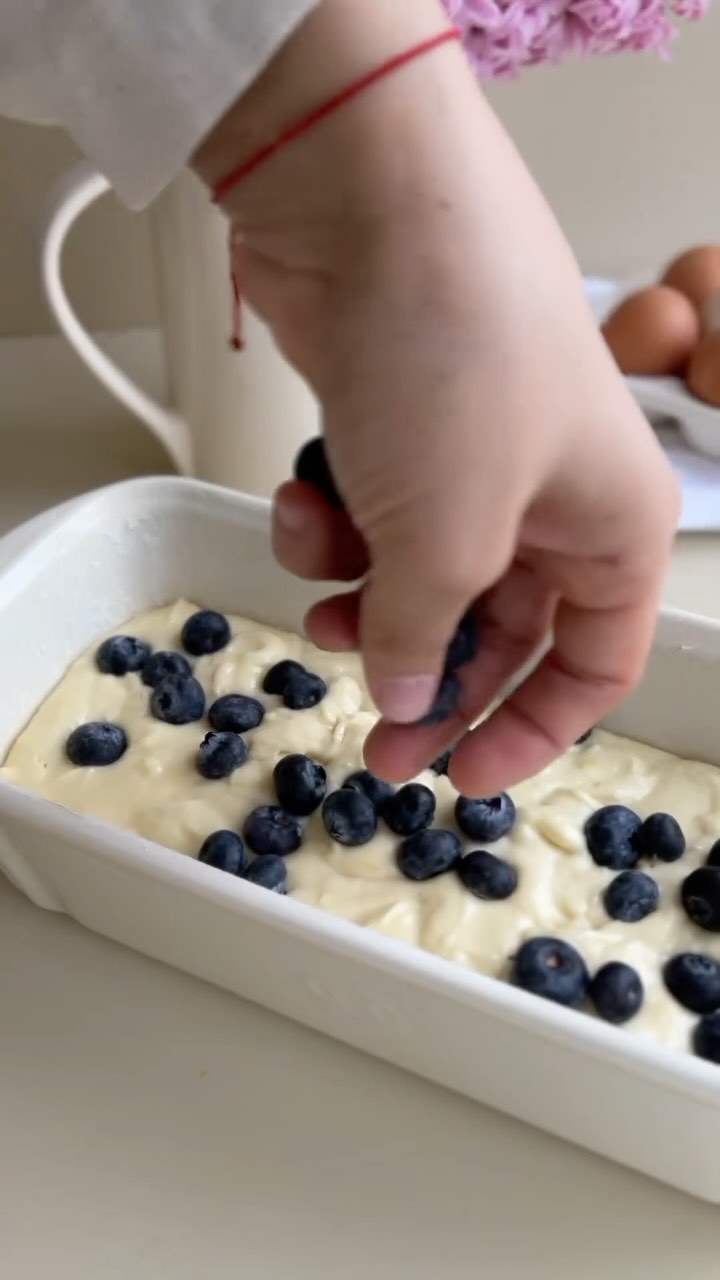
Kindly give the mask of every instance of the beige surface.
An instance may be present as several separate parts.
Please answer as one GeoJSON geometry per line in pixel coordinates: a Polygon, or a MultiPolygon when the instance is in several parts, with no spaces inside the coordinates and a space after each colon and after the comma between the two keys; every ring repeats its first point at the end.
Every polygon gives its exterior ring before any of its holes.
{"type": "MultiPolygon", "coordinates": [[[[79,159],[76,149],[60,131],[21,124],[0,117],[0,280],[0,338],[54,332],[54,325],[43,301],[39,280],[37,229],[46,194],[59,176],[79,159]]],[[[158,323],[147,221],[122,209],[113,197],[106,198],[83,218],[82,227],[69,240],[67,258],[67,286],[82,318],[91,329],[114,330],[151,326],[158,323]]]]}
{"type": "Polygon", "coordinates": [[[720,6],[715,2],[703,23],[684,25],[668,64],[650,56],[623,56],[536,70],[513,83],[495,87],[490,96],[555,210],[586,272],[622,274],[650,268],[691,243],[718,238],[720,222],[720,166],[717,162],[717,124],[720,108],[720,6]]]}

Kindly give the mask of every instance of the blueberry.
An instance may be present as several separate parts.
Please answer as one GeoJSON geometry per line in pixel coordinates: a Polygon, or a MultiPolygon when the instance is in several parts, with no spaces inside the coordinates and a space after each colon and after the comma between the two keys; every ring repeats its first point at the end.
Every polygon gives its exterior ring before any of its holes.
{"type": "Polygon", "coordinates": [[[720,932],[720,867],[706,866],[695,869],[684,881],[681,888],[681,898],[684,909],[691,920],[700,927],[710,932],[720,932]]]}
{"type": "Polygon", "coordinates": [[[669,814],[658,812],[650,815],[643,821],[637,833],[636,844],[640,856],[658,859],[665,862],[673,862],[682,857],[686,847],[685,837],[677,820],[669,814]]]}
{"type": "Polygon", "coordinates": [[[242,875],[246,869],[248,861],[243,841],[239,835],[229,830],[217,830],[210,834],[203,843],[198,856],[200,861],[217,869],[236,875],[242,875]]]}
{"type": "Polygon", "coordinates": [[[602,1019],[617,1025],[627,1022],[636,1015],[644,1001],[644,988],[639,975],[631,966],[620,962],[609,962],[599,969],[590,983],[589,994],[597,1013],[602,1019]]]}
{"type": "Polygon", "coordinates": [[[720,964],[710,956],[696,953],[678,953],[668,960],[663,970],[663,975],[666,987],[678,1002],[691,1011],[699,1014],[711,1012],[720,1009],[720,964]]]}
{"type": "Polygon", "coordinates": [[[393,786],[366,769],[362,769],[353,773],[346,778],[343,784],[343,788],[350,788],[364,794],[371,802],[378,813],[385,802],[394,794],[395,790],[393,786]]]}
{"type": "Polygon", "coordinates": [[[634,811],[623,805],[615,804],[600,808],[588,818],[584,830],[587,847],[592,858],[597,865],[620,871],[634,866],[639,858],[636,839],[641,822],[640,818],[634,811]]]}
{"type": "Polygon", "coordinates": [[[66,753],[69,759],[74,765],[84,767],[111,765],[119,760],[127,750],[128,742],[124,730],[119,726],[104,722],[89,722],[79,726],[69,734],[66,744],[66,753]]]}
{"type": "Polygon", "coordinates": [[[469,839],[485,842],[494,842],[507,835],[514,825],[516,818],[516,809],[513,801],[509,795],[503,792],[496,796],[487,798],[472,798],[461,795],[457,799],[455,807],[455,818],[460,829],[469,839]]]}
{"type": "Polygon", "coordinates": [[[706,864],[711,867],[720,867],[720,840],[717,840],[710,849],[707,859],[706,864]]]}
{"type": "Polygon", "coordinates": [[[287,868],[282,857],[272,854],[264,854],[255,858],[246,871],[243,878],[248,882],[280,894],[287,894],[287,868]]]}
{"type": "Polygon", "coordinates": [[[172,651],[157,651],[149,656],[143,668],[142,677],[143,683],[154,688],[163,680],[168,677],[176,677],[189,678],[192,674],[192,669],[186,657],[178,652],[172,651]]]}
{"type": "Polygon", "coordinates": [[[442,677],[429,711],[419,720],[418,724],[427,725],[441,723],[448,719],[457,709],[461,690],[460,682],[456,674],[452,671],[446,671],[442,677]]]}
{"type": "Polygon", "coordinates": [[[222,732],[212,731],[206,734],[197,752],[196,765],[198,771],[204,778],[214,780],[227,777],[246,762],[248,754],[246,744],[240,735],[232,732],[222,732]]]}
{"type": "Polygon", "coordinates": [[[457,869],[461,881],[474,896],[486,900],[502,900],[510,897],[517,887],[518,878],[515,869],[508,862],[485,850],[478,850],[469,853],[461,859],[457,869]]]}
{"type": "Polygon", "coordinates": [[[591,727],[582,733],[575,741],[575,745],[581,745],[587,742],[590,738],[593,732],[593,728],[591,727]]]}
{"type": "Polygon", "coordinates": [[[696,1027],[693,1036],[693,1047],[696,1055],[713,1063],[720,1064],[720,1010],[701,1017],[696,1027]]]}
{"type": "Polygon", "coordinates": [[[525,990],[566,1006],[577,1007],[583,1003],[588,993],[589,977],[584,961],[575,948],[565,941],[549,937],[535,937],[523,943],[513,959],[512,976],[513,983],[525,990]]]}
{"type": "Polygon", "coordinates": [[[263,689],[265,693],[282,695],[290,679],[305,673],[305,669],[300,663],[293,660],[286,659],[274,664],[267,672],[263,681],[263,689]]]}
{"type": "Polygon", "coordinates": [[[261,805],[252,811],[245,820],[243,832],[247,844],[255,854],[285,856],[297,850],[302,842],[303,831],[302,826],[297,817],[288,813],[279,806],[273,805],[261,805]]]}
{"type": "Polygon", "coordinates": [[[479,643],[479,638],[477,621],[473,611],[469,609],[461,620],[451,641],[446,654],[446,670],[454,671],[471,661],[477,654],[479,643]]]}
{"type": "Polygon", "coordinates": [[[187,724],[202,718],[205,710],[205,696],[201,685],[193,677],[167,676],[154,687],[150,700],[150,709],[153,716],[157,719],[170,724],[177,725],[187,724]]]}
{"type": "Polygon", "coordinates": [[[325,828],[333,840],[345,846],[357,846],[369,842],[375,834],[377,827],[377,816],[374,806],[368,797],[360,792],[351,788],[343,788],[327,795],[322,808],[322,817],[325,828]]]}
{"type": "Polygon", "coordinates": [[[327,783],[327,775],[323,766],[305,755],[294,753],[280,759],[273,770],[273,777],[277,798],[281,806],[288,812],[300,817],[308,816],[320,805],[325,795],[327,783]]]}
{"type": "Polygon", "coordinates": [[[142,670],[150,655],[150,648],[146,643],[134,637],[125,635],[116,635],[106,639],[99,647],[96,654],[96,665],[102,673],[121,676],[142,670]]]}
{"type": "Polygon", "coordinates": [[[385,801],[382,807],[382,817],[393,832],[404,837],[412,835],[428,827],[432,821],[435,813],[436,801],[434,794],[428,787],[419,783],[407,783],[385,801]]]}
{"type": "Polygon", "coordinates": [[[302,673],[292,674],[285,686],[283,693],[283,701],[285,706],[293,710],[304,710],[316,706],[325,696],[327,692],[327,686],[320,676],[303,670],[302,673]]]}
{"type": "Polygon", "coordinates": [[[436,775],[440,776],[447,775],[449,762],[452,754],[452,749],[448,749],[434,760],[429,767],[436,775]]]}
{"type": "Polygon", "coordinates": [[[208,719],[213,730],[243,733],[258,727],[265,715],[265,710],[261,702],[254,697],[238,694],[228,694],[220,697],[209,707],[208,719]]]}
{"type": "Polygon", "coordinates": [[[295,478],[310,485],[323,495],[330,506],[336,509],[342,509],[344,504],[336,486],[328,461],[323,438],[319,436],[310,440],[302,447],[295,460],[294,469],[295,478]]]}
{"type": "Polygon", "coordinates": [[[397,854],[397,864],[401,873],[411,880],[420,881],[428,880],[448,871],[457,865],[461,855],[461,847],[459,839],[454,832],[440,829],[428,829],[416,833],[403,840],[397,854]]]}
{"type": "Polygon", "coordinates": [[[628,870],[622,872],[613,879],[606,889],[603,898],[605,909],[610,917],[621,922],[636,923],[655,911],[659,904],[659,889],[657,883],[648,875],[640,871],[628,870]]]}
{"type": "Polygon", "coordinates": [[[213,610],[205,609],[197,612],[187,619],[182,629],[181,640],[186,651],[195,656],[207,655],[219,651],[229,643],[231,632],[229,622],[223,614],[213,610]]]}

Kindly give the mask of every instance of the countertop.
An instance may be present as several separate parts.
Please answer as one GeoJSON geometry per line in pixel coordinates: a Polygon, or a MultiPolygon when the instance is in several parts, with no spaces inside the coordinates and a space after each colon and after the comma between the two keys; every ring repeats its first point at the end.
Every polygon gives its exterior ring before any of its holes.
{"type": "MultiPolygon", "coordinates": [[[[678,1280],[716,1280],[720,1212],[402,1073],[93,935],[62,916],[37,911],[0,878],[0,1254],[2,1274],[10,1280],[365,1280],[515,1280],[678,1280]]],[[[720,615],[720,538],[685,537],[678,545],[665,596],[673,603],[720,615]]]]}

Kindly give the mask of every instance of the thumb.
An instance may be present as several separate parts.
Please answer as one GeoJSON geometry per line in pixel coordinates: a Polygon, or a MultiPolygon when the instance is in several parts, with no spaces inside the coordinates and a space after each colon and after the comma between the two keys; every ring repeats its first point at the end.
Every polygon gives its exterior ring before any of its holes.
{"type": "Polygon", "coordinates": [[[457,551],[464,544],[451,536],[437,537],[437,522],[422,522],[431,535],[413,528],[385,528],[380,545],[371,546],[372,569],[363,593],[360,620],[360,641],[370,692],[383,717],[404,725],[421,719],[431,708],[443,670],[448,644],[468,606],[505,568],[494,555],[492,564],[476,550],[481,544],[472,539],[471,553],[457,551]]]}

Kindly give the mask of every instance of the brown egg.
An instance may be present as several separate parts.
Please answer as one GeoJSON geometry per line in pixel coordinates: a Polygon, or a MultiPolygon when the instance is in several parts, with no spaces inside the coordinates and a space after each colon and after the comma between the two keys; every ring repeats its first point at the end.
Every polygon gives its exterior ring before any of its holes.
{"type": "Polygon", "coordinates": [[[701,310],[701,332],[704,337],[720,328],[720,289],[717,289],[704,300],[701,310]]]}
{"type": "Polygon", "coordinates": [[[689,364],[686,380],[688,388],[695,396],[709,404],[720,407],[720,330],[716,330],[703,338],[694,351],[689,364]]]}
{"type": "Polygon", "coordinates": [[[701,307],[708,295],[720,287],[720,244],[700,246],[690,249],[672,261],[666,269],[661,282],[676,289],[690,299],[697,307],[701,307]]]}
{"type": "Polygon", "coordinates": [[[700,337],[700,319],[697,311],[684,295],[664,285],[657,285],[642,289],[627,297],[609,316],[602,327],[604,337],[620,369],[624,374],[647,375],[663,375],[681,373],[685,368],[690,355],[700,337]]]}

